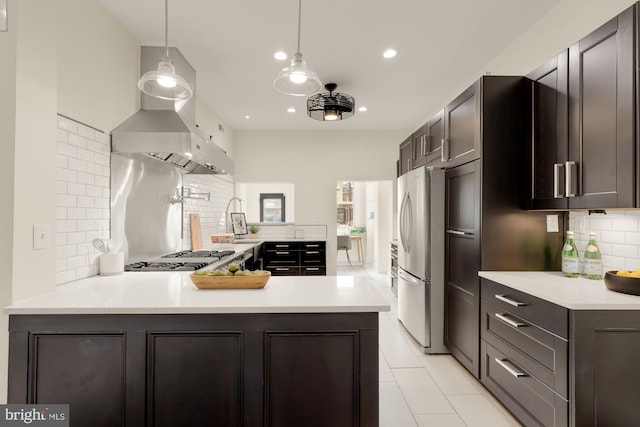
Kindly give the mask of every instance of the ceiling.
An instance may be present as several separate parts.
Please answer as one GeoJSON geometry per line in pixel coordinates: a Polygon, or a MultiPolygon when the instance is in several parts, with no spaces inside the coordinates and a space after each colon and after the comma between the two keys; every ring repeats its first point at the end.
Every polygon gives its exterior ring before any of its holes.
{"type": "MultiPolygon", "coordinates": [[[[542,17],[558,0],[302,0],[301,51],[309,68],[318,74],[323,83],[338,83],[338,91],[353,95],[357,107],[366,106],[368,111],[355,113],[354,117],[338,122],[319,122],[306,116],[306,97],[287,96],[276,91],[272,84],[279,71],[288,64],[296,50],[297,36],[298,0],[169,0],[169,45],[177,47],[194,68],[197,76],[196,90],[199,97],[211,107],[225,124],[235,130],[414,130],[457,94],[463,84],[476,78],[486,70],[482,68],[523,31],[542,17]],[[382,58],[383,50],[392,47],[399,53],[393,60],[382,58]],[[276,50],[284,50],[290,60],[278,61],[272,57],[276,50]],[[293,114],[286,111],[290,106],[297,110],[293,114]]],[[[164,46],[164,2],[160,0],[98,0],[143,46],[164,46]]]]}

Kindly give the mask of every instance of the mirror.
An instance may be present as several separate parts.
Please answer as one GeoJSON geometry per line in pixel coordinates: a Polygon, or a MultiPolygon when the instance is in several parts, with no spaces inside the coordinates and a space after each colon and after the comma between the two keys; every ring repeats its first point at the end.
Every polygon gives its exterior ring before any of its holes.
{"type": "Polygon", "coordinates": [[[236,196],[243,200],[243,205],[248,223],[257,223],[261,222],[272,223],[291,223],[295,222],[294,211],[294,184],[283,182],[266,182],[244,183],[238,182],[235,189],[236,196]]]}

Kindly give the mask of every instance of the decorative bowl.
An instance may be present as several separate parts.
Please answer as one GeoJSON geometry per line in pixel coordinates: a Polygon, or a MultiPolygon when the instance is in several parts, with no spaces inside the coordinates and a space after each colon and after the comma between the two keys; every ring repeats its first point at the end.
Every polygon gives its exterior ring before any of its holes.
{"type": "Polygon", "coordinates": [[[606,287],[610,290],[622,293],[636,295],[640,295],[640,278],[627,276],[617,275],[617,271],[607,271],[604,276],[604,280],[606,287]]]}
{"type": "Polygon", "coordinates": [[[265,287],[271,275],[270,271],[261,271],[260,274],[255,274],[243,276],[217,276],[197,274],[191,274],[190,277],[195,286],[201,289],[259,289],[265,287]]]}

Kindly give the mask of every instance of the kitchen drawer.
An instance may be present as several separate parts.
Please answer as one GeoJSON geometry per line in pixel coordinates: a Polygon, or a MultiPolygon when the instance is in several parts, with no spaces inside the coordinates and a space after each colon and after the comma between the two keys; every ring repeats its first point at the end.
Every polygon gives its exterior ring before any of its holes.
{"type": "Polygon", "coordinates": [[[298,265],[299,252],[290,250],[279,250],[275,251],[269,251],[265,252],[265,263],[268,265],[287,265],[294,266],[298,265]]]}
{"type": "Polygon", "coordinates": [[[506,355],[515,363],[562,396],[568,399],[568,345],[567,341],[506,310],[485,300],[481,300],[481,338],[506,355]]]}
{"type": "Polygon", "coordinates": [[[299,242],[265,242],[264,245],[265,251],[272,251],[293,250],[299,250],[299,242]]]}
{"type": "Polygon", "coordinates": [[[325,251],[326,249],[326,242],[306,242],[302,243],[299,243],[299,246],[300,250],[315,251],[325,251]]]}
{"type": "Polygon", "coordinates": [[[306,267],[304,266],[300,268],[301,271],[301,275],[306,276],[317,276],[315,275],[325,276],[326,274],[326,268],[324,265],[320,267],[306,267]]]}
{"type": "Polygon", "coordinates": [[[483,278],[481,278],[481,298],[486,300],[496,305],[501,308],[509,311],[520,318],[524,319],[565,339],[568,339],[569,315],[568,309],[511,288],[483,278]]]}
{"type": "Polygon", "coordinates": [[[564,427],[568,425],[568,401],[549,388],[537,378],[509,357],[483,340],[481,340],[481,360],[482,382],[497,398],[509,410],[526,426],[564,427]]]}
{"type": "Polygon", "coordinates": [[[268,265],[264,268],[268,271],[270,271],[272,276],[296,276],[300,275],[300,267],[292,267],[280,266],[268,265]]]}
{"type": "Polygon", "coordinates": [[[300,257],[301,265],[304,266],[319,266],[317,265],[326,266],[326,257],[324,251],[316,250],[309,250],[305,251],[300,251],[300,257]]]}

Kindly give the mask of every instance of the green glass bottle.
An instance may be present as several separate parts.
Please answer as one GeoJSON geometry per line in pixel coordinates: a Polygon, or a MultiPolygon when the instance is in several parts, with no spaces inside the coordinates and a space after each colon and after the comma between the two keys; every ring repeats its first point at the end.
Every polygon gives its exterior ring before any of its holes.
{"type": "Polygon", "coordinates": [[[564,244],[561,256],[562,256],[562,272],[565,277],[575,278],[579,277],[579,256],[578,251],[573,239],[573,231],[567,231],[567,235],[566,240],[564,244]]]}
{"type": "Polygon", "coordinates": [[[603,270],[602,263],[602,256],[596,241],[596,232],[590,232],[589,239],[584,255],[584,277],[588,279],[597,280],[602,279],[603,270]]]}

